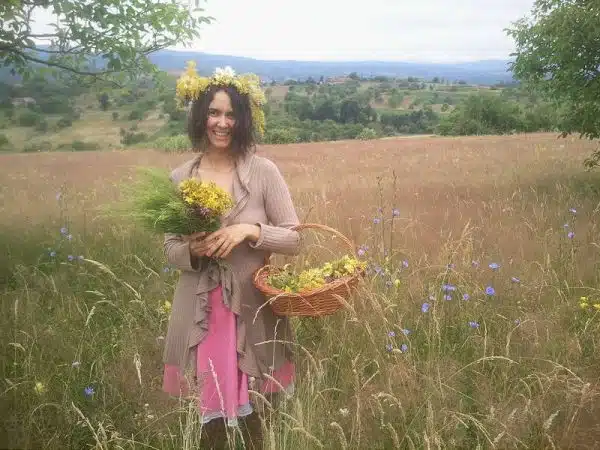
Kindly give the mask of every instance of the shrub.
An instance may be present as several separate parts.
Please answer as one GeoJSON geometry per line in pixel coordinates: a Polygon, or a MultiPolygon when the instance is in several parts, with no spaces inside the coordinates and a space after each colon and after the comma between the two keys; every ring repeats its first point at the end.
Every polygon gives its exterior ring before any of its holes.
{"type": "Polygon", "coordinates": [[[157,139],[150,143],[150,147],[155,149],[167,151],[185,151],[191,149],[191,144],[187,135],[178,135],[174,136],[167,136],[161,137],[157,139]]]}
{"type": "Polygon", "coordinates": [[[377,133],[374,129],[365,127],[357,137],[357,139],[362,140],[369,140],[378,138],[377,133]]]}

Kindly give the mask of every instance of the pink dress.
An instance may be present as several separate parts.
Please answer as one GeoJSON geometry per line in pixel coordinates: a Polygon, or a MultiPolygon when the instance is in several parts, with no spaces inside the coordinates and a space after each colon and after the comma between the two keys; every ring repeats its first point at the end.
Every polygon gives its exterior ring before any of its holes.
{"type": "MultiPolygon", "coordinates": [[[[237,425],[237,418],[251,414],[253,410],[249,398],[249,380],[247,375],[239,370],[237,361],[236,338],[236,316],[224,306],[220,285],[208,294],[209,308],[209,321],[207,337],[197,346],[197,377],[199,381],[199,390],[196,394],[199,410],[205,423],[218,418],[227,419],[227,423],[232,426],[237,425]]],[[[164,365],[163,390],[174,396],[185,395],[188,391],[186,383],[176,366],[164,365]]],[[[293,392],[295,367],[289,362],[272,375],[288,393],[293,392]]],[[[280,387],[270,380],[261,385],[260,393],[280,392],[280,387]]]]}

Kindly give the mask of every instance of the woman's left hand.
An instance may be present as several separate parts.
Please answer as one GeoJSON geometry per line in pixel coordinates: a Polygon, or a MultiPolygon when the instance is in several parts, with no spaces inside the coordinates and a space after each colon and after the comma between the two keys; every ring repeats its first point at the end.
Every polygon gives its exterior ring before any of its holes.
{"type": "Polygon", "coordinates": [[[233,249],[251,235],[254,231],[250,229],[254,225],[242,224],[235,224],[220,229],[210,234],[204,238],[202,242],[203,246],[202,251],[209,257],[224,258],[228,256],[233,249]]]}

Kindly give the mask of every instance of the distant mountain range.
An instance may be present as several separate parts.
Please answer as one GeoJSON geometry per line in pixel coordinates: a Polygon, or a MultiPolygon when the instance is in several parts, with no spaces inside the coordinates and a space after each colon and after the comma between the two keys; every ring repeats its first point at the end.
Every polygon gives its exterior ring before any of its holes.
{"type": "MultiPolygon", "coordinates": [[[[200,52],[168,50],[161,50],[150,55],[150,60],[162,70],[174,74],[182,72],[185,68],[187,60],[196,60],[198,72],[205,75],[211,74],[216,67],[230,66],[238,73],[253,72],[266,82],[274,81],[281,82],[289,79],[304,80],[311,77],[317,80],[322,76],[326,78],[344,76],[354,72],[363,77],[386,76],[403,78],[415,77],[429,80],[436,77],[451,81],[464,81],[470,84],[488,85],[515,82],[509,68],[509,60],[484,60],[454,64],[386,61],[348,61],[344,62],[326,61],[262,60],[245,57],[211,54],[200,52]]],[[[0,67],[0,80],[13,83],[21,78],[17,76],[11,76],[8,67],[0,67]]],[[[39,54],[42,59],[46,56],[39,54]]],[[[97,66],[102,67],[101,62],[97,66]]]]}
{"type": "Polygon", "coordinates": [[[187,60],[196,60],[198,72],[206,75],[212,73],[216,67],[230,66],[237,72],[251,72],[257,74],[261,79],[281,81],[288,79],[304,80],[310,77],[314,78],[343,76],[355,72],[360,76],[369,77],[373,76],[414,77],[429,79],[437,77],[452,81],[462,80],[472,84],[490,84],[515,82],[508,66],[510,60],[484,60],[452,64],[385,61],[353,61],[341,62],[278,60],[262,60],[245,57],[210,54],[202,52],[163,50],[150,55],[150,60],[162,70],[172,73],[178,73],[184,70],[187,60]]]}

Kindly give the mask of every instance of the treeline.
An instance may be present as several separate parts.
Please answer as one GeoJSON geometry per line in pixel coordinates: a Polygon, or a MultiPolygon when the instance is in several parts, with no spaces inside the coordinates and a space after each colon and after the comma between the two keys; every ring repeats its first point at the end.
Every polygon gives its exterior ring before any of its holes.
{"type": "MultiPolygon", "coordinates": [[[[436,79],[428,81],[411,78],[402,80],[380,77],[370,80],[349,77],[336,82],[310,80],[265,86],[268,102],[265,109],[267,122],[266,133],[261,142],[275,144],[353,139],[365,139],[416,134],[462,135],[499,134],[557,130],[562,120],[562,112],[541,99],[530,95],[518,86],[495,86],[482,88],[436,79]]],[[[104,143],[84,143],[75,140],[70,144],[53,147],[51,134],[76,125],[89,110],[104,111],[114,123],[122,146],[140,145],[155,148],[184,149],[190,146],[186,136],[186,112],[178,107],[174,98],[175,78],[170,78],[163,89],[142,83],[120,89],[107,86],[81,87],[52,84],[39,75],[19,85],[0,84],[0,149],[12,149],[9,134],[2,131],[14,127],[32,127],[32,141],[19,150],[26,151],[70,148],[74,150],[96,149],[104,143]],[[156,127],[150,130],[142,124],[150,117],[158,119],[156,127]]]]}

